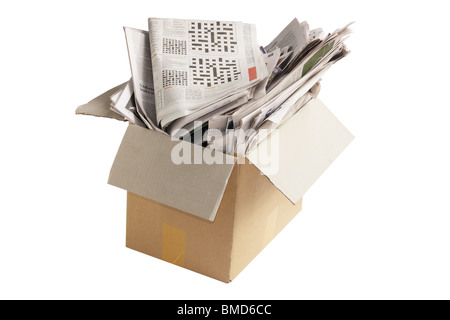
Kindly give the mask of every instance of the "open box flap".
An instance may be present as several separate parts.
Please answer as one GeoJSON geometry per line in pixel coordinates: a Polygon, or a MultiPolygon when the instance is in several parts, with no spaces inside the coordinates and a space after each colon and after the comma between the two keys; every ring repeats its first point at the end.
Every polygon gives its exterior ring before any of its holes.
{"type": "Polygon", "coordinates": [[[108,183],[136,194],[208,220],[213,221],[219,207],[224,192],[236,161],[234,157],[217,152],[183,141],[172,141],[170,137],[157,132],[139,127],[135,125],[129,125],[113,164],[108,183]],[[203,152],[213,152],[215,160],[221,157],[223,164],[207,164],[203,156],[203,152]],[[180,154],[185,159],[184,163],[177,165],[180,161],[180,154]]]}
{"type": "Polygon", "coordinates": [[[350,143],[355,138],[325,106],[320,100],[314,99],[303,107],[299,112],[250,152],[247,157],[262,173],[266,175],[275,186],[294,204],[298,203],[305,193],[340,154],[350,143]]]}
{"type": "Polygon", "coordinates": [[[119,90],[125,83],[111,89],[99,96],[95,98],[86,104],[78,107],[76,110],[76,114],[87,115],[109,118],[118,120],[125,121],[124,117],[121,116],[110,109],[110,97],[119,90]]]}

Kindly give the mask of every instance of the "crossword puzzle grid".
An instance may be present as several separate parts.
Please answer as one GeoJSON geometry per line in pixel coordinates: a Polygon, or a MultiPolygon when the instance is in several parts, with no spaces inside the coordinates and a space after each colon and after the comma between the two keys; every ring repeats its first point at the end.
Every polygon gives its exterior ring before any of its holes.
{"type": "Polygon", "coordinates": [[[163,71],[162,79],[163,83],[163,88],[165,88],[171,86],[188,86],[187,73],[186,71],[170,70],[166,70],[168,69],[164,70],[163,71]]]}
{"type": "Polygon", "coordinates": [[[237,44],[234,27],[232,23],[222,22],[199,22],[191,21],[189,31],[192,51],[195,51],[203,53],[211,53],[215,52],[220,53],[236,53],[237,49],[237,44]]]}
{"type": "Polygon", "coordinates": [[[193,85],[197,85],[210,87],[235,81],[240,79],[241,74],[236,59],[230,58],[231,59],[208,57],[210,58],[197,58],[193,57],[190,66],[192,77],[193,85]]]}
{"type": "Polygon", "coordinates": [[[163,52],[164,54],[185,55],[187,54],[187,41],[174,39],[164,38],[163,39],[163,52]]]}

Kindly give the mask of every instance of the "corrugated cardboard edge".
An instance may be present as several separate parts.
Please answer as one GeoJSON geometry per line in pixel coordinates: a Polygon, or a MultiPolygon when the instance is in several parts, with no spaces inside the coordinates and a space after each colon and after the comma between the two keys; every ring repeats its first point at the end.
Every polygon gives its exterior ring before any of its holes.
{"type": "Polygon", "coordinates": [[[114,94],[119,88],[126,84],[126,81],[125,83],[117,86],[109,90],[97,97],[92,100],[86,104],[82,105],[77,108],[75,113],[79,115],[87,115],[106,118],[115,119],[121,121],[125,121],[125,119],[121,116],[110,109],[110,96],[114,94]]]}
{"type": "Polygon", "coordinates": [[[302,209],[302,199],[295,206],[252,164],[247,161],[245,164],[238,164],[238,180],[235,200],[233,229],[229,275],[230,282],[236,278],[281,231],[302,209]]]}
{"type": "Polygon", "coordinates": [[[234,194],[234,200],[233,213],[232,211],[233,217],[233,225],[231,229],[231,242],[229,254],[228,275],[228,279],[227,283],[231,283],[234,279],[232,276],[232,265],[233,261],[232,257],[233,253],[233,250],[235,243],[234,239],[235,235],[236,214],[237,212],[238,194],[239,186],[240,170],[241,166],[240,161],[238,161],[235,167],[236,173],[236,184],[234,194]]]}

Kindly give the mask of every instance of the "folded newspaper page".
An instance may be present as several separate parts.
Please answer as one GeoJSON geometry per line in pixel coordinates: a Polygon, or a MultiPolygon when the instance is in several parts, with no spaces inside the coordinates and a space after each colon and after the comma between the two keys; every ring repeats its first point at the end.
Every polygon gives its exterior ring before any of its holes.
{"type": "MultiPolygon", "coordinates": [[[[196,20],[163,19],[149,18],[148,23],[149,31],[124,27],[132,77],[129,81],[109,91],[106,98],[110,103],[110,109],[131,123],[180,139],[185,139],[197,144],[232,154],[242,154],[250,151],[285,123],[319,93],[321,77],[337,62],[349,54],[344,42],[351,31],[348,26],[326,35],[322,29],[309,30],[309,23],[292,20],[268,46],[258,46],[254,25],[240,22],[196,20]]],[[[86,114],[86,110],[80,109],[79,113],[86,114]]]]}
{"type": "Polygon", "coordinates": [[[267,77],[268,73],[261,52],[257,43],[255,26],[240,22],[163,19],[149,18],[150,45],[152,58],[157,123],[164,129],[173,121],[190,114],[227,97],[248,89],[267,77]]]}
{"type": "Polygon", "coordinates": [[[329,62],[333,63],[346,56],[348,53],[343,43],[345,36],[351,32],[347,26],[325,37],[323,40],[319,39],[312,40],[297,56],[296,61],[290,62],[289,66],[284,70],[285,74],[278,75],[273,82],[269,84],[266,95],[259,99],[251,102],[242,107],[233,114],[233,119],[234,123],[241,127],[249,128],[255,116],[259,114],[261,109],[266,107],[271,103],[272,107],[277,107],[283,102],[319,70],[323,68],[329,62]]]}
{"type": "Polygon", "coordinates": [[[141,119],[137,111],[135,102],[135,98],[133,94],[132,84],[130,79],[130,81],[120,86],[117,92],[114,93],[110,98],[111,101],[110,108],[113,111],[124,117],[125,119],[134,124],[145,128],[147,127],[141,119]]]}
{"type": "Polygon", "coordinates": [[[300,22],[295,18],[269,45],[265,47],[265,52],[271,52],[277,48],[283,48],[288,47],[288,52],[292,52],[291,53],[288,58],[286,58],[281,64],[279,68],[283,70],[289,63],[292,59],[298,56],[298,55],[304,48],[309,42],[310,36],[309,26],[307,22],[298,23],[300,22]]]}
{"type": "Polygon", "coordinates": [[[158,127],[155,106],[155,102],[152,65],[149,38],[149,33],[146,31],[124,27],[132,75],[131,87],[127,88],[134,92],[135,103],[137,112],[146,126],[150,129],[162,132],[162,130],[158,127]]]}

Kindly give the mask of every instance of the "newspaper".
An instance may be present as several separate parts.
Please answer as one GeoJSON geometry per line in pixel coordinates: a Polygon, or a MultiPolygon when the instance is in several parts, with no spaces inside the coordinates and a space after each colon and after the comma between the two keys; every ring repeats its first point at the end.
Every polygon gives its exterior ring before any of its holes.
{"type": "Polygon", "coordinates": [[[254,25],[239,22],[167,19],[149,18],[150,49],[152,54],[153,76],[155,93],[156,115],[156,122],[164,130],[172,121],[188,115],[239,92],[248,90],[269,75],[256,39],[256,30],[254,25]]]}
{"type": "MultiPolygon", "coordinates": [[[[248,101],[247,97],[243,96],[242,97],[232,101],[217,109],[216,108],[203,116],[197,117],[192,121],[184,125],[181,130],[178,130],[170,135],[176,138],[180,138],[184,137],[186,133],[193,135],[195,130],[199,127],[205,127],[209,130],[214,129],[218,129],[216,120],[224,118],[225,120],[223,126],[221,129],[225,130],[228,117],[226,114],[235,109],[243,105],[248,101]],[[213,122],[213,125],[210,123],[213,122]]],[[[200,144],[204,142],[202,139],[200,144]]]]}
{"type": "Polygon", "coordinates": [[[146,31],[125,27],[124,27],[132,76],[131,84],[128,86],[128,90],[134,91],[136,110],[142,120],[148,128],[161,132],[163,132],[157,125],[157,120],[155,106],[152,65],[149,41],[149,33],[146,31]]]}
{"type": "MultiPolygon", "coordinates": [[[[349,54],[343,43],[344,37],[350,33],[348,26],[334,32],[326,37],[322,40],[316,39],[310,42],[300,53],[296,59],[299,59],[294,67],[290,64],[292,70],[286,74],[280,77],[267,88],[267,94],[261,98],[245,105],[233,114],[233,122],[245,130],[250,127],[254,118],[259,114],[261,109],[266,107],[270,104],[277,107],[283,102],[310,78],[314,75],[314,71],[320,70],[325,65],[332,60],[335,62],[349,54]]],[[[290,69],[286,67],[285,72],[290,69]]]]}
{"type": "Polygon", "coordinates": [[[109,99],[110,99],[110,109],[111,109],[116,112],[120,112],[113,109],[117,103],[118,99],[122,93],[125,86],[128,82],[125,83],[117,87],[117,91],[116,91],[111,95],[109,99]]]}
{"type": "Polygon", "coordinates": [[[278,65],[283,59],[280,48],[274,48],[271,52],[264,55],[264,60],[268,71],[270,75],[264,80],[259,83],[255,88],[254,99],[258,99],[263,97],[263,96],[267,94],[266,88],[267,88],[269,81],[275,73],[275,69],[276,69],[278,65]]]}
{"type": "Polygon", "coordinates": [[[267,110],[262,109],[258,116],[253,119],[252,129],[256,130],[261,127],[264,122],[269,121],[275,124],[281,124],[285,117],[289,112],[294,105],[298,101],[307,93],[311,90],[325,73],[329,69],[333,63],[329,63],[323,68],[306,81],[288,98],[282,103],[274,109],[273,107],[267,110]]]}
{"type": "MultiPolygon", "coordinates": [[[[299,111],[302,107],[312,100],[317,95],[311,91],[302,96],[296,101],[292,105],[289,112],[281,122],[274,121],[271,117],[264,122],[258,129],[257,131],[253,131],[253,135],[249,136],[246,145],[245,153],[252,151],[257,145],[269,136],[278,128],[289,118],[299,111]]],[[[318,87],[318,84],[314,85],[318,87]]]]}
{"type": "MultiPolygon", "coordinates": [[[[309,33],[310,41],[285,70],[291,69],[288,73],[283,75],[271,86],[267,89],[267,93],[260,98],[245,105],[232,114],[234,126],[246,132],[250,129],[254,129],[251,136],[247,137],[247,148],[245,152],[249,151],[269,134],[274,129],[281,125],[291,117],[308,101],[314,96],[313,91],[321,77],[331,66],[349,53],[344,44],[345,36],[351,32],[347,26],[325,37],[319,28],[309,33]],[[259,133],[262,128],[270,130],[262,130],[263,136],[259,133]]],[[[236,137],[229,133],[224,133],[220,139],[216,139],[210,147],[229,152],[244,152],[244,150],[236,150],[236,137]]]]}
{"type": "Polygon", "coordinates": [[[132,84],[130,79],[130,81],[122,85],[117,92],[114,93],[110,98],[111,101],[110,108],[113,111],[124,117],[125,119],[134,124],[145,128],[147,127],[141,119],[138,113],[135,103],[135,98],[133,94],[132,84]]]}
{"type": "Polygon", "coordinates": [[[290,96],[292,89],[287,89],[278,96],[276,101],[285,101],[282,103],[269,103],[267,106],[260,108],[259,115],[253,118],[252,128],[257,129],[264,121],[270,117],[273,122],[280,123],[286,113],[288,112],[294,101],[297,101],[310,90],[336,61],[339,56],[338,53],[342,53],[343,57],[347,52],[339,45],[328,52],[326,56],[318,63],[304,76],[293,86],[291,88],[299,88],[290,96]],[[288,99],[284,100],[285,95],[290,97],[288,99]]]}
{"type": "Polygon", "coordinates": [[[322,76],[337,62],[349,54],[344,42],[350,32],[349,25],[326,36],[322,29],[309,30],[309,24],[293,19],[267,47],[257,45],[254,25],[238,22],[195,20],[160,19],[149,18],[149,31],[124,27],[132,76],[131,80],[116,88],[110,97],[110,109],[119,114],[131,123],[166,134],[178,139],[189,139],[193,143],[232,154],[242,154],[248,152],[294,115],[309,101],[317,96],[322,76]],[[239,132],[245,132],[245,138],[235,136],[239,132]],[[245,140],[245,148],[240,145],[239,139],[245,140]]]}
{"type": "Polygon", "coordinates": [[[287,48],[290,53],[289,57],[287,57],[281,62],[280,69],[283,70],[289,63],[294,58],[300,53],[309,42],[310,36],[309,26],[307,22],[298,23],[300,22],[295,18],[269,45],[265,47],[265,52],[271,52],[278,48],[287,48]]]}
{"type": "Polygon", "coordinates": [[[204,108],[199,111],[178,119],[174,121],[168,126],[166,131],[172,136],[177,136],[177,132],[181,129],[185,129],[191,131],[192,129],[183,128],[187,125],[192,122],[197,121],[207,122],[213,117],[217,115],[221,115],[224,113],[237,108],[248,102],[249,98],[247,93],[248,92],[244,91],[231,96],[210,105],[204,108]]]}

